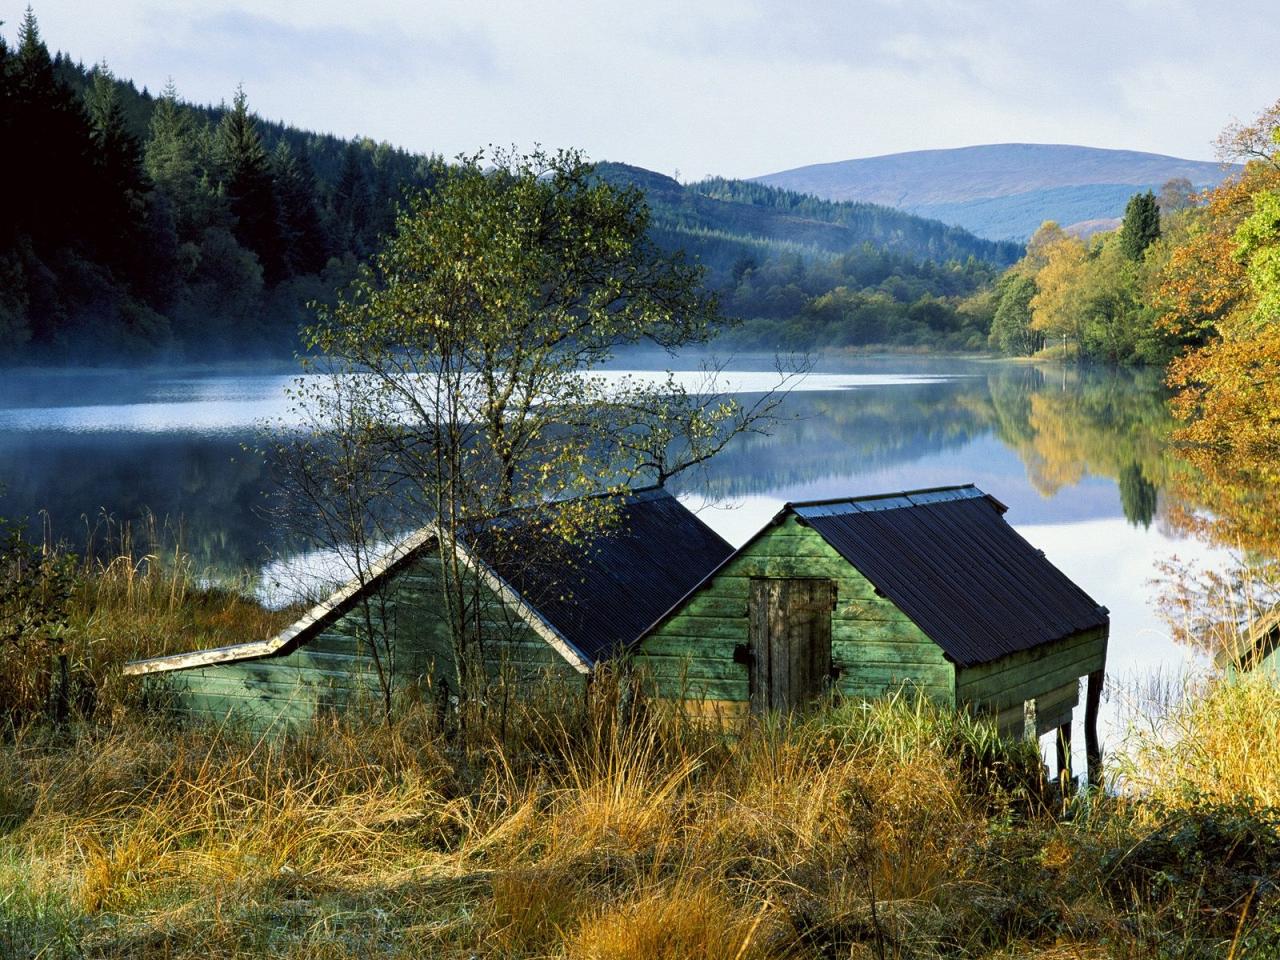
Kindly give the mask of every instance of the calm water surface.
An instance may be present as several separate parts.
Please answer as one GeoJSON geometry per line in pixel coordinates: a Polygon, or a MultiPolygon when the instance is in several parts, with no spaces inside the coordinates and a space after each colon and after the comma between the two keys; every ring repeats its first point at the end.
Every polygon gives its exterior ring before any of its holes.
{"type": "MultiPolygon", "coordinates": [[[[1018,364],[890,359],[857,361],[819,370],[792,394],[772,435],[741,437],[707,472],[684,481],[681,493],[694,505],[713,499],[702,515],[733,544],[740,544],[785,502],[972,482],[1009,506],[1008,520],[1112,613],[1109,673],[1120,678],[1195,667],[1188,653],[1173,644],[1152,606],[1158,563],[1170,557],[1214,559],[1206,547],[1182,536],[1169,520],[1167,433],[1169,423],[1158,379],[1153,373],[1043,369],[1018,364]]],[[[278,575],[301,550],[272,531],[261,510],[271,479],[256,447],[263,421],[289,422],[290,370],[277,369],[241,374],[172,370],[0,371],[0,516],[41,516],[54,535],[81,544],[151,513],[179,531],[188,550],[213,572],[250,568],[278,575]]],[[[735,390],[762,390],[772,378],[745,365],[729,375],[735,390]]]]}

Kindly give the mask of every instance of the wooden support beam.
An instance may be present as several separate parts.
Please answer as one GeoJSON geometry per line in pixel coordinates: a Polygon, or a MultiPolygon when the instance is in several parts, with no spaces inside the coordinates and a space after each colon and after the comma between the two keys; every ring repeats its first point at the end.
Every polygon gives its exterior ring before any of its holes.
{"type": "Polygon", "coordinates": [[[1104,677],[1104,670],[1097,670],[1089,674],[1087,680],[1085,722],[1087,773],[1088,784],[1092,787],[1101,787],[1103,782],[1102,753],[1097,730],[1097,721],[1104,677]]]}
{"type": "Polygon", "coordinates": [[[1024,738],[1030,741],[1038,742],[1039,736],[1038,731],[1037,704],[1035,698],[1031,698],[1024,701],[1024,723],[1023,732],[1024,738]]]}
{"type": "Polygon", "coordinates": [[[1069,720],[1058,728],[1056,740],[1056,752],[1058,779],[1064,798],[1071,789],[1073,784],[1071,768],[1071,749],[1072,727],[1071,721],[1069,720]]]}

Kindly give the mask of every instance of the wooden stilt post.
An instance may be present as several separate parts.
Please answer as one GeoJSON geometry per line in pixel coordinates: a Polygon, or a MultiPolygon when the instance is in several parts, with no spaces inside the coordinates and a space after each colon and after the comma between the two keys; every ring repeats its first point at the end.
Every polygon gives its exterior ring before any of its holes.
{"type": "Polygon", "coordinates": [[[1072,724],[1070,718],[1068,721],[1058,728],[1056,741],[1057,767],[1059,783],[1064,797],[1069,793],[1073,785],[1071,766],[1071,750],[1072,724]]]}
{"type": "Polygon", "coordinates": [[[1103,778],[1102,763],[1102,754],[1097,731],[1097,721],[1104,676],[1104,671],[1098,670],[1089,674],[1087,679],[1085,725],[1087,771],[1088,784],[1092,787],[1101,787],[1103,778]]]}
{"type": "Polygon", "coordinates": [[[1035,697],[1024,701],[1024,727],[1023,734],[1025,739],[1032,741],[1038,741],[1039,737],[1038,732],[1037,705],[1035,697]]]}

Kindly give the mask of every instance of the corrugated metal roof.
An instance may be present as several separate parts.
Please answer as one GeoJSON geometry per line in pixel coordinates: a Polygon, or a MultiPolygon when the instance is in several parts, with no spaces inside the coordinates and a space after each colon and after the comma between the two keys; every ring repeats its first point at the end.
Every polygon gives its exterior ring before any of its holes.
{"type": "Polygon", "coordinates": [[[785,507],[803,519],[959,664],[965,666],[986,662],[1107,624],[1108,613],[1003,520],[1003,506],[972,485],[845,500],[789,504],[785,507]]]}
{"type": "MultiPolygon", "coordinates": [[[[655,488],[624,494],[616,526],[576,551],[537,542],[532,536],[521,539],[519,512],[513,512],[494,524],[519,541],[518,551],[500,551],[509,557],[505,564],[485,548],[484,529],[466,546],[497,579],[493,585],[516,592],[526,619],[554,646],[562,638],[585,662],[572,659],[579,670],[632,644],[643,630],[734,552],[729,545],[667,491],[655,488]]],[[[434,525],[419,530],[382,556],[364,578],[355,578],[274,638],[135,662],[126,665],[126,673],[158,672],[278,655],[308,640],[352,607],[374,583],[397,572],[437,536],[434,525]]]]}
{"type": "Polygon", "coordinates": [[[577,548],[557,547],[553,562],[528,562],[525,557],[499,557],[485,547],[483,534],[473,546],[475,553],[592,664],[630,646],[645,629],[733,553],[733,548],[667,491],[652,488],[625,496],[616,523],[606,533],[577,548]]]}

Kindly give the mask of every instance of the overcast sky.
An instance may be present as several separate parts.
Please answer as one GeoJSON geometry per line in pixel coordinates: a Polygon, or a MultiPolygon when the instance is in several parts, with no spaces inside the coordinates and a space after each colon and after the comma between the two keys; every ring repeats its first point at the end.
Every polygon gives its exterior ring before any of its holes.
{"type": "MultiPolygon", "coordinates": [[[[1147,150],[1196,159],[1213,159],[1211,141],[1229,120],[1251,118],[1280,97],[1280,21],[1274,0],[1236,0],[1231,4],[1177,0],[991,0],[852,0],[848,2],[483,2],[363,0],[264,0],[252,4],[189,0],[31,0],[47,43],[87,62],[106,59],[115,72],[157,91],[171,77],[184,98],[207,102],[225,100],[243,82],[252,108],[266,117],[345,136],[360,135],[450,156],[492,143],[581,147],[594,159],[621,160],[691,179],[710,173],[751,176],[810,163],[916,149],[1015,141],[1069,143],[1147,150]]],[[[3,33],[12,41],[23,5],[2,0],[3,33]]]]}

